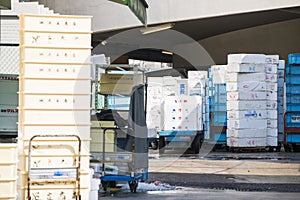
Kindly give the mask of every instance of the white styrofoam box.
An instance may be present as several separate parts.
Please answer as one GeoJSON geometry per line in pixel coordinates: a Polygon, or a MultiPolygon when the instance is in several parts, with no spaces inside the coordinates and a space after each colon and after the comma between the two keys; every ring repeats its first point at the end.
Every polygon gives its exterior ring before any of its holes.
{"type": "Polygon", "coordinates": [[[182,78],[180,77],[176,77],[168,76],[164,76],[163,79],[163,84],[164,86],[168,85],[172,85],[173,86],[177,84],[177,80],[179,80],[182,78]]]}
{"type": "Polygon", "coordinates": [[[22,47],[22,59],[21,61],[25,63],[31,62],[36,63],[57,63],[72,64],[76,63],[81,64],[90,64],[91,62],[91,50],[89,49],[54,49],[38,48],[22,47]]]}
{"type": "Polygon", "coordinates": [[[266,83],[264,82],[258,82],[248,81],[246,82],[230,82],[226,84],[226,90],[229,91],[241,91],[245,92],[250,91],[265,91],[266,89],[266,83]]]}
{"type": "Polygon", "coordinates": [[[266,108],[269,109],[277,109],[278,105],[277,101],[273,101],[269,100],[271,101],[267,101],[266,108]]]}
{"type": "Polygon", "coordinates": [[[19,67],[20,61],[19,57],[20,57],[19,51],[19,47],[17,46],[0,46],[0,59],[1,63],[0,68],[0,74],[19,74],[19,67]]]}
{"type": "MultiPolygon", "coordinates": [[[[74,195],[78,192],[76,188],[69,187],[59,184],[58,183],[54,189],[52,185],[51,185],[47,187],[47,184],[42,187],[33,187],[30,189],[30,193],[31,197],[37,197],[37,199],[44,199],[42,200],[51,199],[63,199],[70,200],[75,198],[74,195]]],[[[89,188],[85,188],[81,187],[80,191],[81,197],[82,200],[89,200],[89,195],[90,191],[89,188]]],[[[27,189],[18,189],[18,199],[28,199],[27,195],[27,189]]]]}
{"type": "Polygon", "coordinates": [[[162,86],[155,86],[151,85],[153,86],[148,86],[147,89],[147,95],[148,93],[147,98],[151,101],[148,103],[150,103],[154,100],[160,100],[161,102],[163,95],[163,90],[162,86]]]}
{"type": "Polygon", "coordinates": [[[276,128],[268,128],[267,131],[267,137],[277,137],[278,135],[278,129],[276,128]]]}
{"type": "Polygon", "coordinates": [[[271,64],[278,64],[279,62],[279,55],[266,55],[266,63],[271,64]]]}
{"type": "Polygon", "coordinates": [[[23,79],[25,80],[21,80],[21,91],[19,92],[34,94],[90,94],[91,90],[91,81],[89,80],[41,80],[23,79]]]}
{"type": "Polygon", "coordinates": [[[266,79],[266,74],[264,73],[231,73],[227,72],[226,77],[226,81],[229,82],[246,82],[252,80],[250,81],[260,82],[264,82],[266,79]]]}
{"type": "Polygon", "coordinates": [[[188,80],[189,95],[201,95],[201,96],[205,95],[206,91],[206,80],[204,79],[188,79],[188,80]]]}
{"type": "Polygon", "coordinates": [[[90,123],[90,110],[68,110],[64,111],[50,110],[26,110],[22,111],[22,115],[23,114],[19,122],[23,125],[31,124],[32,125],[89,125],[90,123]]]}
{"type": "Polygon", "coordinates": [[[278,70],[276,69],[278,68],[277,64],[266,64],[265,67],[265,72],[269,74],[276,74],[278,70]]]}
{"type": "Polygon", "coordinates": [[[277,71],[277,75],[278,79],[283,78],[285,77],[285,73],[283,69],[281,69],[277,71]]]}
{"type": "Polygon", "coordinates": [[[284,80],[285,79],[281,78],[277,80],[278,86],[279,87],[284,87],[284,80]]]}
{"type": "Polygon", "coordinates": [[[228,120],[227,121],[227,127],[231,129],[253,129],[255,128],[259,129],[263,129],[267,128],[267,120],[265,119],[242,119],[236,120],[230,119],[228,120]]]}
{"type": "Polygon", "coordinates": [[[11,199],[15,199],[17,195],[17,183],[16,178],[15,180],[1,181],[0,182],[0,199],[4,199],[8,200],[11,199]]]}
{"type": "Polygon", "coordinates": [[[266,110],[267,112],[267,118],[270,119],[277,119],[278,114],[277,111],[278,110],[266,110]]]}
{"type": "Polygon", "coordinates": [[[164,97],[169,96],[175,96],[176,94],[176,84],[172,85],[164,85],[163,87],[163,91],[162,89],[163,95],[164,97]]]}
{"type": "Polygon", "coordinates": [[[265,77],[265,81],[267,82],[271,82],[276,83],[277,81],[277,74],[267,74],[266,72],[265,77]]]}
{"type": "Polygon", "coordinates": [[[228,64],[227,72],[231,72],[248,73],[261,73],[265,72],[265,64],[253,64],[247,63],[249,64],[237,63],[232,63],[228,64]]]}
{"type": "Polygon", "coordinates": [[[17,163],[6,164],[0,163],[0,182],[6,181],[9,180],[16,180],[17,178],[17,163]]]}
{"type": "Polygon", "coordinates": [[[147,82],[149,87],[152,86],[162,86],[164,83],[164,78],[162,77],[147,77],[147,82]]]}
{"type": "Polygon", "coordinates": [[[147,127],[150,128],[156,128],[161,129],[161,125],[162,119],[161,112],[162,114],[161,104],[153,105],[152,103],[151,107],[147,106],[147,112],[146,119],[147,127]]]}
{"type": "Polygon", "coordinates": [[[59,79],[57,78],[66,79],[90,79],[91,77],[91,69],[90,65],[69,65],[49,64],[23,64],[23,77],[32,78],[38,78],[49,79],[54,78],[59,79]]]}
{"type": "Polygon", "coordinates": [[[20,25],[22,30],[27,31],[39,31],[44,32],[42,31],[53,32],[81,32],[90,33],[91,31],[91,17],[89,16],[83,16],[61,15],[37,15],[27,14],[24,14],[20,15],[20,25]]]}
{"type": "Polygon", "coordinates": [[[227,104],[227,109],[228,111],[233,110],[258,110],[256,109],[262,110],[267,108],[267,101],[228,101],[227,104]]]}
{"type": "Polygon", "coordinates": [[[23,32],[23,36],[22,43],[23,46],[46,47],[55,47],[86,48],[90,48],[91,46],[91,35],[90,33],[84,34],[76,33],[78,34],[70,33],[53,33],[33,32],[23,32]]]}
{"type": "Polygon", "coordinates": [[[284,70],[285,68],[285,60],[279,60],[278,69],[280,70],[284,70]]]}
{"type": "Polygon", "coordinates": [[[21,126],[18,132],[18,137],[24,139],[24,140],[28,140],[34,136],[37,135],[77,135],[83,140],[89,140],[90,138],[90,125],[85,125],[87,126],[21,126]]]}
{"type": "Polygon", "coordinates": [[[196,80],[203,79],[207,79],[208,77],[208,72],[206,71],[188,71],[188,79],[192,79],[196,80]]]}
{"type": "Polygon", "coordinates": [[[242,138],[228,137],[227,140],[227,146],[232,147],[265,147],[266,145],[266,137],[260,138],[242,138]]]}
{"type": "Polygon", "coordinates": [[[176,88],[176,95],[188,95],[188,90],[189,92],[188,85],[188,79],[179,79],[178,81],[177,79],[176,88]]]}
{"type": "Polygon", "coordinates": [[[67,95],[24,95],[23,98],[23,104],[22,108],[25,109],[90,109],[90,95],[71,95],[73,96],[67,95]]]}
{"type": "Polygon", "coordinates": [[[267,114],[267,110],[247,110],[243,111],[237,110],[239,111],[227,111],[227,118],[230,119],[267,119],[268,115],[267,114]]]}
{"type": "Polygon", "coordinates": [[[266,63],[266,56],[263,54],[229,54],[227,57],[228,63],[250,63],[255,64],[266,63]]]}
{"type": "Polygon", "coordinates": [[[266,94],[267,100],[276,101],[277,101],[277,92],[275,91],[267,91],[266,94]]]}
{"type": "Polygon", "coordinates": [[[0,160],[2,164],[7,164],[16,163],[17,161],[17,144],[4,143],[0,143],[0,160]]]}
{"type": "Polygon", "coordinates": [[[225,84],[226,82],[226,78],[225,80],[226,75],[227,65],[214,65],[210,68],[212,69],[213,81],[214,84],[225,84]]]}
{"type": "Polygon", "coordinates": [[[227,137],[244,138],[261,138],[266,137],[266,134],[267,130],[265,129],[258,129],[254,128],[256,129],[227,129],[226,135],[227,137]]]}
{"type": "Polygon", "coordinates": [[[278,137],[267,137],[267,146],[276,146],[277,148],[278,144],[278,137]]]}
{"type": "Polygon", "coordinates": [[[270,82],[266,82],[266,91],[278,91],[278,83],[270,82]]]}
{"type": "Polygon", "coordinates": [[[20,37],[19,32],[20,32],[19,29],[20,26],[19,21],[17,18],[13,19],[7,18],[5,19],[4,17],[0,19],[1,28],[0,37],[0,43],[3,44],[19,44],[20,37]]]}
{"type": "Polygon", "coordinates": [[[277,119],[268,119],[267,122],[267,127],[270,128],[277,128],[278,123],[277,119]]]}
{"type": "MultiPolygon", "coordinates": [[[[266,100],[267,98],[267,93],[265,92],[247,92],[242,91],[240,92],[227,92],[227,99],[228,101],[235,100],[250,100],[248,101],[255,100],[266,100]]],[[[276,97],[277,99],[277,94],[276,97]]]]}

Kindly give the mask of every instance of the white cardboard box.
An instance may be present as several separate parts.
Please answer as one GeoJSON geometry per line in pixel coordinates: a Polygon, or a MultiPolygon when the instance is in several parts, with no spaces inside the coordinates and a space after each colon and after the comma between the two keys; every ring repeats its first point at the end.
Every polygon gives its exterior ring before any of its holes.
{"type": "Polygon", "coordinates": [[[210,68],[212,69],[213,79],[213,83],[216,84],[225,84],[226,82],[226,75],[227,65],[214,65],[210,68]]]}
{"type": "Polygon", "coordinates": [[[234,63],[230,63],[227,68],[227,72],[235,72],[252,73],[261,73],[265,72],[265,64],[248,64],[234,63]]]}
{"type": "Polygon", "coordinates": [[[230,147],[265,147],[266,145],[266,137],[260,138],[240,138],[230,137],[228,138],[227,139],[227,145],[230,147]]]}
{"type": "Polygon", "coordinates": [[[257,109],[262,110],[267,108],[267,101],[228,101],[227,104],[227,110],[255,110],[257,109]]]}
{"type": "MultiPolygon", "coordinates": [[[[236,120],[230,119],[228,120],[227,121],[227,127],[231,129],[255,129],[255,128],[259,129],[263,129],[267,128],[267,120],[265,119],[244,119],[236,120]]],[[[277,127],[277,124],[276,125],[277,127]]]]}
{"type": "Polygon", "coordinates": [[[227,72],[226,77],[226,81],[229,82],[245,82],[249,81],[264,82],[266,79],[266,74],[264,73],[231,73],[227,72]]]}
{"type": "Polygon", "coordinates": [[[266,63],[266,56],[263,54],[229,54],[228,57],[228,63],[256,63],[254,64],[266,63]]]}
{"type": "Polygon", "coordinates": [[[265,129],[227,129],[227,137],[244,138],[262,138],[266,137],[267,130],[265,129]]]}
{"type": "Polygon", "coordinates": [[[226,90],[229,91],[245,91],[243,92],[252,91],[266,91],[266,83],[264,82],[256,82],[251,81],[247,82],[228,82],[226,85],[226,90]]]}
{"type": "Polygon", "coordinates": [[[227,118],[230,119],[266,119],[268,118],[267,111],[268,110],[248,110],[244,111],[227,111],[227,118]]]}
{"type": "MultiPolygon", "coordinates": [[[[267,93],[265,92],[245,92],[241,91],[243,92],[227,92],[227,100],[249,100],[247,101],[256,100],[266,100],[267,98],[267,93]]],[[[277,94],[276,97],[277,99],[277,94]]]]}

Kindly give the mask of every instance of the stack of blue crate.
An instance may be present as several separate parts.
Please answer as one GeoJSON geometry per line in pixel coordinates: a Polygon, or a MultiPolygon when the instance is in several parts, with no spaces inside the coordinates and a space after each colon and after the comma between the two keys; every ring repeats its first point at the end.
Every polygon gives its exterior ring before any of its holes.
{"type": "MultiPolygon", "coordinates": [[[[287,128],[299,128],[300,130],[300,54],[289,54],[288,59],[288,64],[286,67],[286,109],[287,115],[286,120],[286,124],[285,124],[287,128]]],[[[287,138],[287,142],[290,143],[296,143],[300,142],[300,132],[296,133],[288,133],[287,138]]]]}

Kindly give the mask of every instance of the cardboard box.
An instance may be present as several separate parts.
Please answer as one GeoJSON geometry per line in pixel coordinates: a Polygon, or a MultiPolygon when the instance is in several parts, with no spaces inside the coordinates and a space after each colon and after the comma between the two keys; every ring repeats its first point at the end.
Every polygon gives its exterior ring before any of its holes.
{"type": "Polygon", "coordinates": [[[231,63],[246,63],[257,64],[266,63],[266,56],[263,54],[229,54],[227,57],[229,65],[231,63]]]}
{"type": "Polygon", "coordinates": [[[267,131],[267,129],[227,129],[226,135],[227,137],[244,138],[262,138],[266,137],[267,131]]]}
{"type": "MultiPolygon", "coordinates": [[[[227,121],[227,127],[230,129],[262,129],[266,129],[267,127],[267,120],[265,119],[243,119],[235,120],[231,119],[227,121]]],[[[276,125],[277,127],[277,122],[276,125]]]]}
{"type": "Polygon", "coordinates": [[[234,63],[230,63],[229,65],[228,63],[227,72],[228,72],[251,73],[261,73],[265,72],[265,64],[246,64],[234,63]]]}
{"type": "Polygon", "coordinates": [[[278,64],[279,62],[279,55],[266,55],[266,63],[274,64],[278,64]]]}
{"type": "Polygon", "coordinates": [[[227,118],[230,119],[236,119],[234,120],[243,119],[266,119],[268,118],[268,114],[267,110],[251,110],[241,111],[237,110],[239,111],[227,111],[227,118]]]}
{"type": "MultiPolygon", "coordinates": [[[[265,92],[247,92],[241,91],[243,92],[227,92],[227,99],[228,101],[235,100],[246,100],[250,101],[255,100],[266,100],[267,98],[267,93],[265,92]]],[[[277,94],[276,97],[277,99],[277,94]]]]}
{"type": "Polygon", "coordinates": [[[265,67],[265,72],[269,74],[277,74],[277,69],[278,71],[277,67],[278,68],[277,64],[266,64],[265,67]]]}
{"type": "Polygon", "coordinates": [[[266,74],[264,73],[231,73],[227,72],[226,77],[226,81],[229,82],[246,82],[250,80],[257,82],[265,82],[266,78],[266,74]]]}
{"type": "Polygon", "coordinates": [[[226,83],[226,79],[225,79],[226,77],[227,65],[214,65],[210,68],[212,69],[213,81],[214,84],[224,84],[226,83]]]}
{"type": "Polygon", "coordinates": [[[227,109],[228,111],[233,110],[263,110],[267,108],[267,101],[228,101],[227,104],[227,109]]]}
{"type": "Polygon", "coordinates": [[[265,82],[258,82],[248,81],[246,82],[228,82],[226,85],[226,90],[229,91],[241,91],[245,92],[252,91],[266,91],[266,87],[267,87],[265,82]]]}
{"type": "Polygon", "coordinates": [[[228,138],[227,139],[227,146],[232,147],[265,147],[266,145],[266,137],[260,138],[240,138],[230,137],[228,138]]]}

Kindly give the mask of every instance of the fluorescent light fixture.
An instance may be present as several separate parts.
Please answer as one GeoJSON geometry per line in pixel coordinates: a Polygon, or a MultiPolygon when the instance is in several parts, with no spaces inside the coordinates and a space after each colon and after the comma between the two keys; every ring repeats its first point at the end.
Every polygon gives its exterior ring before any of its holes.
{"type": "Polygon", "coordinates": [[[166,30],[171,28],[174,27],[175,24],[173,23],[166,23],[168,24],[157,25],[159,26],[148,27],[140,30],[142,34],[148,34],[160,31],[166,30]]]}
{"type": "Polygon", "coordinates": [[[173,55],[173,53],[168,51],[162,51],[163,54],[173,55]]]}

